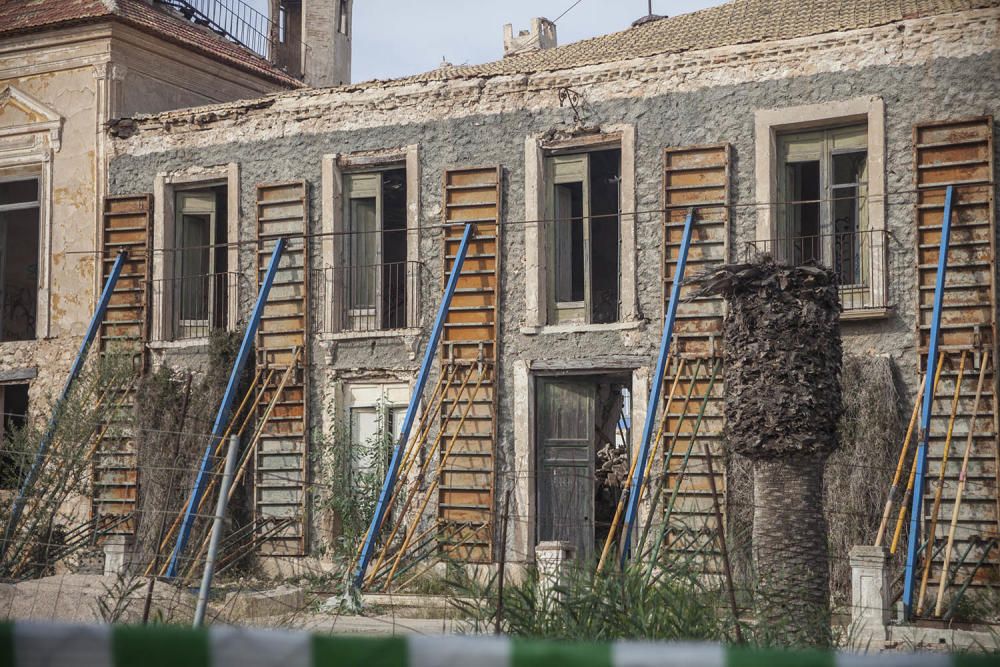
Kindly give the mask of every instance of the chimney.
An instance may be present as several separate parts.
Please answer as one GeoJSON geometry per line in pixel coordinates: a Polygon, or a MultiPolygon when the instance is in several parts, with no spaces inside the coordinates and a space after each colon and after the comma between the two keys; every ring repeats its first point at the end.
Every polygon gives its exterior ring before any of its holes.
{"type": "Polygon", "coordinates": [[[521,30],[515,37],[511,24],[505,24],[504,29],[504,56],[507,57],[516,54],[557,47],[557,39],[555,23],[545,18],[532,18],[530,30],[521,30]]]}
{"type": "Polygon", "coordinates": [[[353,0],[269,0],[269,12],[272,22],[271,37],[274,47],[271,60],[291,75],[302,80],[311,87],[335,86],[350,83],[353,0]]]}

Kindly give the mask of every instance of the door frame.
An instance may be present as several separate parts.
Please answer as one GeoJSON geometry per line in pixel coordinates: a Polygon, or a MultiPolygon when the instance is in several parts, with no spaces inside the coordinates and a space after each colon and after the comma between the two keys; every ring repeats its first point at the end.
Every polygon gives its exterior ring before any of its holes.
{"type": "MultiPolygon", "coordinates": [[[[518,360],[513,365],[513,457],[506,469],[498,472],[498,488],[513,488],[512,509],[510,515],[506,556],[509,562],[534,563],[537,531],[537,495],[536,482],[537,442],[537,418],[535,401],[538,377],[555,377],[617,375],[631,374],[632,425],[644,423],[649,391],[649,377],[653,369],[647,356],[622,355],[588,361],[579,359],[541,360],[518,360]]],[[[631,456],[635,456],[641,443],[642,429],[632,427],[631,456]]],[[[639,520],[645,515],[645,506],[639,505],[639,520]]]]}

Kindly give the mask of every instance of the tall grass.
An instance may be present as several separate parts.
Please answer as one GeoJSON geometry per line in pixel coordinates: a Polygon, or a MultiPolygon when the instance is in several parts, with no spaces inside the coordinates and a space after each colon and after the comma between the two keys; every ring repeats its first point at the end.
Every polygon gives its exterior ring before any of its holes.
{"type": "MultiPolygon", "coordinates": [[[[608,641],[616,639],[677,640],[716,640],[729,635],[730,621],[718,605],[722,599],[718,592],[705,586],[694,572],[683,566],[658,568],[647,581],[644,563],[635,563],[617,571],[608,570],[595,578],[593,567],[579,566],[567,570],[559,583],[550,585],[532,568],[519,582],[507,584],[504,589],[501,632],[515,637],[594,641],[608,641]]],[[[495,577],[481,583],[465,577],[453,579],[451,604],[468,624],[470,632],[493,632],[498,612],[498,600],[495,577]]]]}

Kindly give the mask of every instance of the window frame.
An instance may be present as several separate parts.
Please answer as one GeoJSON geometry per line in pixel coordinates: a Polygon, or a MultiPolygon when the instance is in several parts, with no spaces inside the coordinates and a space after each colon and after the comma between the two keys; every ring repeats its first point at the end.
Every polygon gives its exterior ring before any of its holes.
{"type": "MultiPolygon", "coordinates": [[[[30,338],[23,340],[36,340],[40,338],[39,331],[42,325],[43,291],[43,264],[45,255],[43,230],[45,213],[44,194],[45,184],[43,174],[30,172],[16,175],[3,175],[0,171],[0,187],[7,183],[34,181],[36,185],[36,196],[34,200],[9,204],[0,204],[0,213],[35,209],[37,213],[38,255],[36,259],[38,270],[35,300],[35,329],[30,338]]],[[[6,255],[0,250],[0,308],[2,308],[3,288],[3,275],[5,271],[6,255]]],[[[0,343],[7,342],[19,342],[19,340],[3,341],[3,327],[0,321],[0,343]]]]}
{"type": "MultiPolygon", "coordinates": [[[[175,279],[176,195],[179,191],[225,186],[227,199],[225,225],[229,246],[227,250],[228,272],[237,272],[239,267],[240,211],[240,171],[237,162],[207,167],[195,166],[175,171],[158,173],[154,179],[154,205],[152,271],[153,285],[169,285],[175,279]]],[[[149,342],[155,347],[186,346],[204,345],[209,337],[177,339],[175,324],[173,290],[152,289],[151,305],[152,323],[149,342]]],[[[223,329],[228,332],[237,330],[238,308],[227,308],[223,329]]],[[[227,295],[227,300],[234,304],[241,303],[240,289],[244,281],[226,287],[233,292],[227,295]]],[[[217,224],[223,224],[223,220],[217,217],[217,224]]],[[[254,281],[252,289],[257,290],[254,281]]]]}
{"type": "Polygon", "coordinates": [[[637,283],[636,208],[636,128],[630,124],[609,124],[601,127],[601,132],[554,139],[544,133],[529,135],[525,138],[525,219],[539,223],[525,225],[525,310],[521,333],[529,335],[583,331],[600,331],[633,329],[641,326],[643,321],[639,308],[637,283]],[[585,321],[557,324],[550,318],[549,237],[547,158],[551,156],[615,149],[620,150],[618,316],[615,322],[591,323],[592,313],[587,313],[585,321]]]}
{"type": "Polygon", "coordinates": [[[391,336],[412,336],[418,333],[421,320],[420,299],[420,257],[421,174],[419,145],[414,144],[403,147],[351,153],[325,154],[322,159],[322,267],[325,296],[322,336],[327,339],[373,338],[391,336]],[[339,290],[331,290],[331,277],[347,266],[344,242],[348,231],[346,210],[348,197],[345,191],[345,175],[390,171],[403,169],[406,192],[406,275],[405,284],[406,302],[403,326],[390,329],[377,328],[360,331],[351,330],[346,319],[347,310],[339,290]]]}
{"type": "MultiPolygon", "coordinates": [[[[884,103],[881,98],[872,96],[824,103],[755,111],[755,199],[762,204],[756,207],[755,241],[765,246],[783,234],[779,209],[782,200],[779,188],[781,162],[779,139],[782,135],[820,130],[834,130],[863,124],[867,131],[866,141],[868,180],[866,199],[868,226],[871,238],[870,251],[871,284],[860,288],[874,306],[845,311],[841,316],[849,319],[885,317],[890,309],[888,294],[885,201],[885,133],[884,103]]],[[[821,199],[829,199],[826,193],[820,192],[821,199]]],[[[853,287],[845,286],[849,293],[853,287]]]]}

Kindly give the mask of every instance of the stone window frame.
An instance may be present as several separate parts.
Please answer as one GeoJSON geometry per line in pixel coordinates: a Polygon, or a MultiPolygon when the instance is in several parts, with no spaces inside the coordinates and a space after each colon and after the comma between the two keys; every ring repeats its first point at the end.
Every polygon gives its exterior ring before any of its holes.
{"type": "Polygon", "coordinates": [[[35,341],[52,337],[51,322],[53,207],[54,155],[61,150],[62,133],[64,118],[40,101],[12,85],[0,87],[0,107],[12,104],[33,114],[40,120],[22,124],[0,128],[0,178],[39,178],[39,268],[35,341]]]}
{"type": "MultiPolygon", "coordinates": [[[[778,234],[778,136],[789,132],[811,130],[855,123],[865,123],[867,128],[868,188],[868,213],[869,229],[875,232],[886,232],[885,104],[881,97],[867,96],[853,99],[772,109],[759,109],[754,112],[755,148],[755,188],[756,214],[755,241],[768,244],[778,234]]],[[[851,319],[883,318],[888,312],[887,260],[888,248],[880,242],[873,242],[871,251],[873,276],[870,290],[873,303],[887,304],[884,308],[852,311],[841,316],[851,319]]]]}
{"type": "MultiPolygon", "coordinates": [[[[322,158],[321,173],[322,205],[322,238],[321,251],[323,280],[328,282],[328,274],[332,274],[343,264],[340,239],[345,230],[343,190],[343,177],[345,173],[362,172],[367,168],[380,169],[396,164],[403,165],[406,175],[406,195],[407,261],[420,261],[421,169],[419,144],[410,144],[402,147],[358,152],[325,154],[322,158]]],[[[328,340],[391,337],[411,337],[419,334],[421,310],[420,271],[408,272],[406,293],[414,297],[407,303],[406,328],[368,331],[343,331],[341,320],[342,309],[336,295],[326,295],[321,308],[323,324],[320,330],[322,337],[328,340]]]]}
{"type": "MultiPolygon", "coordinates": [[[[240,169],[238,163],[209,166],[193,166],[171,171],[157,173],[154,179],[154,209],[152,251],[152,283],[161,285],[173,278],[173,262],[167,260],[175,239],[175,194],[178,189],[188,189],[225,184],[227,188],[227,217],[226,222],[228,243],[227,260],[229,271],[234,273],[239,271],[240,189],[240,169]]],[[[175,340],[168,320],[163,290],[153,289],[151,297],[152,326],[150,332],[150,342],[159,347],[197,347],[207,344],[207,337],[175,340]]],[[[228,308],[226,330],[233,331],[237,329],[239,313],[237,308],[228,308]]],[[[232,288],[238,291],[229,298],[232,303],[241,303],[241,296],[238,292],[240,280],[232,288]]]]}
{"type": "Polygon", "coordinates": [[[554,333],[618,330],[638,328],[642,323],[639,311],[637,280],[636,210],[636,126],[631,124],[610,124],[602,126],[600,132],[553,140],[545,133],[528,135],[525,140],[525,253],[525,311],[521,333],[528,335],[554,333]],[[610,323],[548,324],[548,307],[547,244],[545,157],[554,150],[579,149],[584,150],[617,145],[621,149],[620,270],[619,300],[621,305],[618,321],[610,323]]]}
{"type": "MultiPolygon", "coordinates": [[[[646,360],[636,357],[577,360],[516,360],[512,368],[513,408],[513,455],[511,468],[497,473],[499,478],[512,480],[512,495],[516,511],[512,512],[509,541],[505,548],[507,560],[515,562],[534,562],[537,531],[536,444],[536,402],[537,380],[544,377],[590,376],[613,372],[631,372],[631,420],[633,425],[645,423],[651,370],[646,360]]],[[[636,456],[641,445],[642,429],[632,428],[630,457],[636,456]]],[[[637,519],[641,524],[648,510],[647,503],[640,504],[637,519]]]]}

